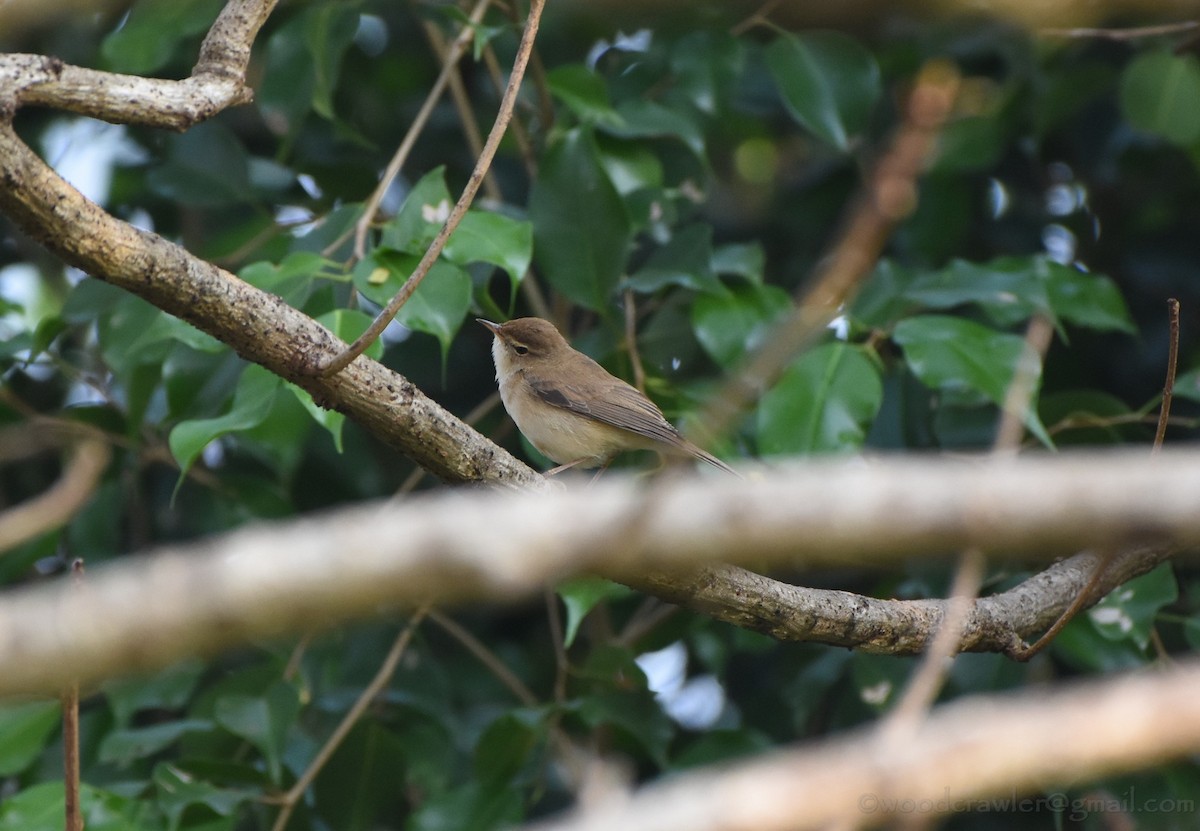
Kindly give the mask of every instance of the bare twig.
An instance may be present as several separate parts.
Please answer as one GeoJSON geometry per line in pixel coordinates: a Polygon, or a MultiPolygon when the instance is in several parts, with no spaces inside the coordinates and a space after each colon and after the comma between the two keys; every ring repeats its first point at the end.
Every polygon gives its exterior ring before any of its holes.
{"type": "MultiPolygon", "coordinates": [[[[465,52],[474,35],[474,28],[481,20],[492,0],[477,0],[466,24],[446,51],[441,70],[380,180],[364,206],[362,214],[355,226],[354,237],[354,258],[360,261],[365,255],[365,245],[366,237],[384,196],[402,167],[446,87],[457,71],[457,62],[465,52]]],[[[342,240],[337,240],[325,249],[327,253],[341,245],[342,240]]]]}
{"type": "MultiPolygon", "coordinates": [[[[1090,578],[1081,588],[1071,603],[1045,632],[1031,645],[1019,644],[1008,653],[1016,660],[1027,661],[1045,649],[1080,611],[1092,604],[1103,594],[1099,590],[1104,584],[1103,580],[1109,568],[1120,555],[1117,549],[1105,547],[1090,578]]],[[[1170,408],[1177,369],[1179,330],[1179,301],[1171,297],[1168,301],[1169,335],[1169,345],[1166,377],[1155,437],[1151,452],[1152,457],[1160,451],[1170,417],[1170,408]]]]}
{"type": "Polygon", "coordinates": [[[728,432],[745,408],[773,383],[790,361],[822,332],[873,267],[894,226],[916,208],[917,182],[932,156],[940,130],[954,107],[960,79],[956,70],[946,62],[930,62],[920,72],[908,100],[906,116],[889,149],[875,169],[833,249],[818,268],[809,289],[789,315],[774,330],[766,344],[713,396],[697,422],[698,444],[728,432]]]}
{"type": "Polygon", "coordinates": [[[529,14],[514,63],[512,74],[493,127],[467,184],[445,223],[406,282],[363,334],[345,350],[318,371],[325,378],[335,374],[347,366],[375,341],[415,291],[436,261],[448,240],[467,211],[499,146],[512,112],[537,31],[544,0],[532,0],[529,14]]]}
{"type": "MultiPolygon", "coordinates": [[[[84,827],[80,798],[79,695],[79,683],[76,678],[69,683],[62,696],[62,722],[64,765],[64,791],[65,831],[83,831],[84,827]]],[[[73,586],[77,589],[81,586],[84,572],[84,564],[82,559],[75,559],[71,566],[71,577],[73,586]]]]}
{"type": "Polygon", "coordinates": [[[645,393],[645,374],[637,344],[635,295],[631,290],[625,290],[624,295],[624,317],[626,346],[630,359],[635,387],[645,393]]]}
{"type": "Polygon", "coordinates": [[[427,604],[415,612],[409,622],[397,637],[373,679],[364,689],[333,732],[295,783],[282,797],[280,811],[273,826],[273,831],[283,831],[296,805],[372,702],[391,680],[418,626],[431,609],[427,604]]]}
{"type": "Polygon", "coordinates": [[[1172,298],[1168,300],[1169,326],[1169,346],[1167,368],[1158,421],[1151,453],[1156,454],[1161,450],[1170,416],[1170,411],[1177,370],[1180,324],[1180,305],[1178,299],[1172,298]]]}
{"type": "Polygon", "coordinates": [[[1093,38],[1123,41],[1174,34],[1191,31],[1200,25],[1200,21],[1182,21],[1173,23],[1131,28],[1045,28],[1037,30],[1038,35],[1050,37],[1085,38],[1093,38]]]}
{"type": "Polygon", "coordinates": [[[525,706],[535,706],[539,700],[520,679],[489,649],[464,627],[437,609],[430,611],[430,620],[456,640],[482,664],[525,706]]]}
{"type": "MultiPolygon", "coordinates": [[[[943,619],[930,645],[895,707],[879,728],[888,741],[894,744],[908,740],[929,711],[943,685],[954,655],[960,651],[965,627],[984,578],[986,561],[983,552],[978,547],[970,547],[960,555],[943,619]]],[[[1027,416],[1033,406],[1045,355],[1050,345],[1054,331],[1050,319],[1038,313],[1030,319],[1025,334],[1022,353],[1016,365],[1001,408],[1000,422],[991,454],[999,456],[1015,453],[1023,437],[1027,416]]]]}
{"type": "Polygon", "coordinates": [[[60,478],[48,489],[40,495],[0,513],[0,553],[64,524],[83,506],[93,493],[108,463],[110,456],[108,445],[103,439],[85,437],[78,441],[60,478]]]}

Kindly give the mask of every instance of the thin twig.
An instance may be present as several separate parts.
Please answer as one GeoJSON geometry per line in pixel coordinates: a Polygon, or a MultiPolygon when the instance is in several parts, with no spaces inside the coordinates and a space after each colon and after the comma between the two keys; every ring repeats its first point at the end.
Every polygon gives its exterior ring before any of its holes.
{"type": "MultiPolygon", "coordinates": [[[[1097,589],[1109,567],[1118,555],[1114,550],[1105,550],[1089,580],[1055,622],[1031,645],[1020,644],[1009,651],[1010,656],[1019,661],[1027,661],[1042,651],[1080,611],[1092,602],[1097,589]]],[[[1180,305],[1177,299],[1171,297],[1168,301],[1169,333],[1169,346],[1166,377],[1155,437],[1151,451],[1152,456],[1160,451],[1165,435],[1176,376],[1179,335],[1179,317],[1180,305]]]]}
{"type": "MultiPolygon", "coordinates": [[[[943,685],[953,657],[960,651],[965,626],[984,579],[986,562],[983,551],[972,546],[960,555],[944,615],[919,665],[896,705],[880,728],[885,740],[891,742],[906,741],[927,715],[943,685]]],[[[1047,317],[1037,314],[1029,322],[1025,334],[1022,353],[1016,365],[1001,408],[1000,422],[992,449],[993,456],[1014,453],[1023,438],[1027,414],[1032,410],[1045,355],[1053,337],[1053,325],[1047,317]]]]}
{"type": "Polygon", "coordinates": [[[873,172],[830,255],[824,258],[809,288],[786,319],[776,327],[763,347],[713,396],[697,421],[697,438],[700,445],[727,433],[747,407],[773,383],[797,354],[808,345],[831,323],[862,280],[869,275],[895,225],[916,209],[917,181],[932,157],[941,128],[953,110],[961,78],[955,68],[945,61],[932,61],[923,67],[909,96],[906,116],[890,147],[873,172]]]}
{"type": "MultiPolygon", "coordinates": [[[[84,827],[80,798],[79,715],[79,681],[74,679],[67,687],[62,696],[62,721],[64,768],[64,791],[65,831],[83,831],[84,827]]],[[[73,586],[77,589],[82,586],[84,564],[82,559],[78,558],[72,562],[71,569],[73,586]]]]}
{"type": "Polygon", "coordinates": [[[565,632],[559,606],[558,593],[548,585],[545,591],[545,598],[547,609],[547,619],[555,654],[555,673],[553,693],[555,701],[561,704],[566,703],[567,683],[569,671],[569,662],[566,649],[565,632]]]}
{"type": "MultiPolygon", "coordinates": [[[[474,28],[481,20],[492,0],[477,0],[468,20],[449,48],[441,70],[379,182],[364,207],[363,212],[355,227],[354,256],[359,261],[365,256],[365,242],[367,234],[384,196],[402,167],[418,137],[421,133],[454,72],[457,62],[465,52],[474,35],[474,28]]],[[[326,255],[341,245],[341,238],[326,248],[326,255]]]]}
{"type": "Polygon", "coordinates": [[[1165,438],[1165,433],[1169,420],[1177,369],[1180,326],[1179,318],[1180,312],[1180,305],[1178,300],[1171,297],[1168,301],[1169,327],[1169,345],[1167,369],[1156,432],[1152,448],[1152,454],[1156,454],[1160,451],[1165,438]]]}
{"type": "Polygon", "coordinates": [[[473,655],[525,706],[535,706],[539,700],[532,692],[499,658],[463,626],[434,608],[430,613],[430,620],[456,640],[473,655]]]}
{"type": "Polygon", "coordinates": [[[0,553],[64,524],[84,505],[94,492],[111,456],[106,440],[89,436],[77,443],[60,478],[44,492],[3,512],[0,516],[0,553]]]}
{"type": "Polygon", "coordinates": [[[626,346],[631,363],[634,382],[634,387],[645,393],[645,374],[637,344],[636,325],[636,309],[634,293],[628,289],[624,293],[624,317],[626,346]]]}
{"type": "Polygon", "coordinates": [[[769,16],[783,0],[767,0],[760,7],[743,20],[731,27],[730,34],[736,37],[744,34],[757,25],[769,23],[769,16]]]}
{"type": "Polygon", "coordinates": [[[1180,33],[1192,30],[1200,25],[1200,21],[1183,21],[1174,23],[1140,27],[1117,29],[1095,28],[1082,27],[1078,28],[1047,28],[1036,31],[1040,35],[1049,37],[1096,38],[1120,41],[1180,33]]]}
{"type": "Polygon", "coordinates": [[[415,291],[434,264],[448,240],[467,211],[499,146],[512,112],[537,31],[544,0],[532,0],[530,10],[514,64],[511,77],[494,124],[485,144],[484,153],[480,156],[463,192],[443,226],[410,277],[368,328],[354,343],[318,371],[322,377],[329,377],[344,368],[375,341],[415,291]]]}
{"type": "Polygon", "coordinates": [[[398,636],[373,679],[363,690],[353,705],[303,773],[283,797],[281,809],[273,826],[273,831],[283,831],[295,807],[314,780],[376,697],[389,683],[419,624],[429,613],[431,604],[427,604],[413,614],[409,622],[398,636]]]}
{"type": "MultiPolygon", "coordinates": [[[[433,51],[444,66],[452,67],[449,78],[449,89],[457,111],[468,148],[472,156],[477,158],[483,153],[483,139],[456,60],[450,62],[448,44],[439,27],[431,20],[422,17],[422,27],[433,51]]],[[[483,189],[486,196],[498,202],[504,201],[502,194],[493,172],[489,169],[484,178],[483,189]]]]}

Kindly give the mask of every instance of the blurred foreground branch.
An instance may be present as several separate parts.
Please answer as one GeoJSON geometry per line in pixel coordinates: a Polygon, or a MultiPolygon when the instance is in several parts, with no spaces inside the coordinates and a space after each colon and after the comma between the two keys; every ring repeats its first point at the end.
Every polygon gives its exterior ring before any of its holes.
{"type": "MultiPolygon", "coordinates": [[[[1200,745],[1200,666],[1193,662],[1161,673],[1108,680],[1051,693],[1041,689],[1019,696],[973,698],[939,708],[904,744],[889,743],[880,733],[869,730],[825,743],[757,756],[753,761],[682,776],[562,821],[528,826],[539,831],[675,831],[799,831],[803,829],[862,828],[902,819],[930,824],[938,815],[974,810],[1067,816],[1073,821],[1105,809],[1049,790],[1088,778],[1149,765],[1194,752],[1200,745]]],[[[1179,822],[1193,810],[1182,803],[1177,807],[1179,822]]]]}
{"type": "MultiPolygon", "coordinates": [[[[850,646],[850,634],[875,651],[911,653],[921,648],[940,620],[943,601],[875,601],[847,593],[798,589],[790,607],[775,592],[784,585],[725,565],[693,574],[704,563],[886,566],[914,556],[931,556],[969,546],[1044,558],[1090,546],[1148,545],[1114,579],[1151,568],[1172,546],[1200,544],[1200,520],[1193,499],[1200,486],[1200,453],[1187,452],[1150,460],[1140,453],[1048,457],[974,463],[908,459],[806,464],[735,480],[730,477],[663,479],[649,488],[616,476],[591,488],[535,492],[458,491],[414,499],[401,505],[370,505],[285,524],[265,525],[97,569],[81,593],[59,584],[8,593],[0,607],[0,693],[58,690],[71,675],[87,682],[253,639],[432,602],[505,601],[540,591],[545,582],[588,570],[611,575],[726,620],[740,614],[761,630],[791,618],[811,625],[791,635],[850,646]],[[838,629],[837,617],[840,613],[854,625],[838,629]],[[745,594],[745,580],[755,581],[755,594],[745,594]]],[[[977,600],[964,632],[964,648],[1002,650],[1058,612],[1092,571],[1088,562],[1072,557],[1005,594],[977,600]]]]}

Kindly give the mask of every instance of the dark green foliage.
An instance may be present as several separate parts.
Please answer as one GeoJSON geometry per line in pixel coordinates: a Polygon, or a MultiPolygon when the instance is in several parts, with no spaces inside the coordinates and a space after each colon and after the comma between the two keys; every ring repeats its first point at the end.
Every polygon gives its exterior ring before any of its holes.
{"type": "MultiPolygon", "coordinates": [[[[478,199],[426,281],[373,352],[461,416],[495,391],[487,334],[469,319],[531,314],[528,279],[560,310],[575,344],[621,375],[633,378],[622,313],[632,301],[647,391],[680,424],[767,339],[835,240],[843,218],[897,126],[903,97],[925,61],[952,59],[964,74],[962,99],[920,188],[920,200],[835,328],[790,365],[720,447],[730,459],[869,451],[987,449],[1032,316],[1045,315],[1056,331],[1026,423],[1029,451],[1079,444],[1147,443],[1166,364],[1165,298],[1180,297],[1185,315],[1173,439],[1194,439],[1198,386],[1196,244],[1200,236],[1200,65],[1170,37],[1121,42],[1040,38],[996,21],[891,22],[870,32],[784,31],[762,26],[734,36],[718,5],[635,35],[637,21],[584,21],[553,5],[538,42],[547,70],[543,91],[530,73],[517,114],[531,141],[534,177],[510,134],[492,168],[504,199],[478,199]]],[[[891,707],[915,662],[815,645],[783,644],[684,612],[663,617],[626,589],[587,577],[561,586],[553,625],[541,604],[470,611],[460,622],[521,682],[523,699],[442,628],[425,621],[397,672],[297,806],[288,829],[484,830],[548,814],[570,804],[570,782],[555,756],[564,737],[618,759],[638,781],[861,725],[891,707]],[[675,694],[656,699],[636,658],[659,649],[657,660],[675,694]],[[565,666],[558,665],[554,641],[565,630],[565,666]]],[[[130,129],[104,206],[183,243],[352,339],[409,275],[446,217],[474,162],[452,104],[441,102],[406,165],[361,263],[348,265],[354,221],[438,72],[415,13],[454,35],[463,17],[442,4],[313,0],[280,5],[254,49],[257,101],[176,136],[130,129]]],[[[75,279],[0,224],[1,421],[21,422],[24,408],[97,426],[113,436],[115,460],[94,497],[66,528],[0,556],[0,580],[8,587],[36,580],[62,557],[98,562],[159,544],[395,493],[412,467],[354,424],[184,323],[91,278],[75,279]]],[[[83,796],[89,829],[269,829],[278,809],[267,800],[294,784],[373,675],[400,623],[322,634],[290,663],[294,642],[263,643],[142,678],[113,681],[83,700],[83,796]]],[[[1010,690],[1036,681],[1134,668],[1200,646],[1200,581],[1184,566],[1165,566],[1125,586],[1069,626],[1050,651],[1028,667],[991,655],[960,656],[943,697],[1010,690]]],[[[125,21],[91,17],[5,45],[115,71],[185,76],[218,5],[208,0],[139,2],[125,21]]],[[[61,828],[62,789],[57,702],[32,701],[0,708],[0,831],[61,828]]],[[[918,566],[892,574],[788,575],[866,594],[907,598],[944,594],[944,569],[918,566]]],[[[1200,800],[1198,768],[1185,763],[1071,789],[1153,799],[1200,800]]],[[[59,463],[45,454],[0,470],[5,506],[46,489],[59,463]]],[[[960,816],[954,828],[1101,828],[1046,811],[960,816]]],[[[482,63],[467,57],[463,76],[481,124],[490,125],[498,96],[482,63]]],[[[510,61],[519,31],[494,10],[476,35],[510,61]]],[[[16,124],[35,143],[66,118],[22,111],[16,124]]],[[[1139,828],[1188,828],[1190,811],[1139,815],[1139,828]]],[[[492,412],[479,426],[520,453],[504,415],[492,412]]],[[[997,566],[989,589],[1021,578],[997,566]]]]}

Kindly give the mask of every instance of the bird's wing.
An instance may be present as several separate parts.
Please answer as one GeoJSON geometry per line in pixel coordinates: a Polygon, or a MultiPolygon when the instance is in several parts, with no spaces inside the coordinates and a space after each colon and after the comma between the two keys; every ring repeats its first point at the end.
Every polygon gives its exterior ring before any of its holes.
{"type": "Polygon", "coordinates": [[[676,429],[653,403],[633,387],[618,380],[604,386],[602,395],[584,396],[577,387],[569,383],[553,383],[537,377],[526,375],[531,388],[538,397],[545,402],[606,424],[675,446],[681,446],[682,438],[676,429]]]}

